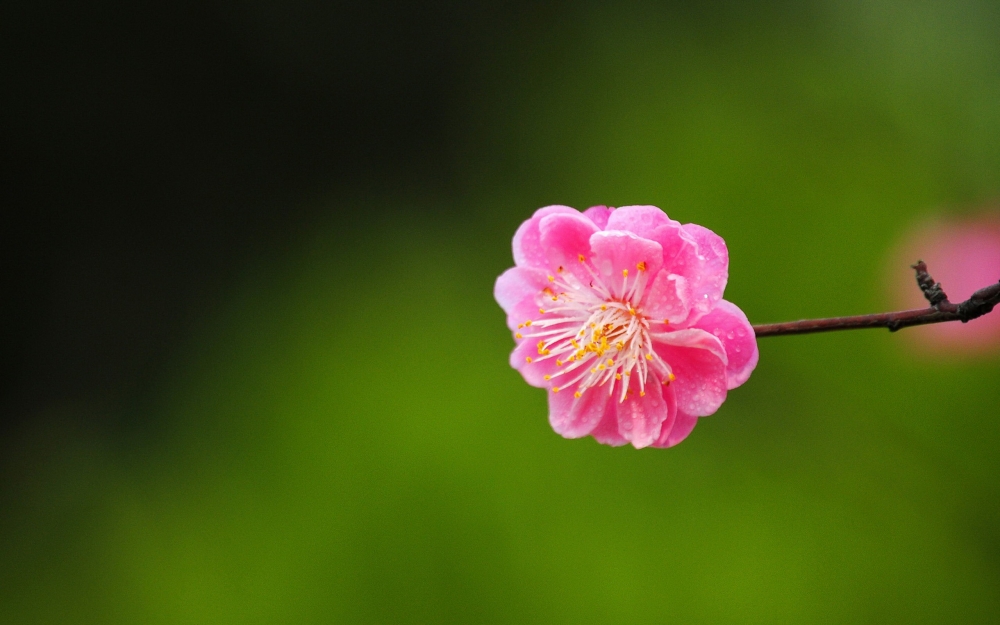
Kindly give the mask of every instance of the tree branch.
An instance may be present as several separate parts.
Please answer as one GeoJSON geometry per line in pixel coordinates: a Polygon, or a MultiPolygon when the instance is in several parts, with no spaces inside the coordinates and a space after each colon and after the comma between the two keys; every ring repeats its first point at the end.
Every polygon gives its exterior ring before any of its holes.
{"type": "Polygon", "coordinates": [[[921,260],[911,267],[916,271],[916,281],[931,306],[927,308],[866,315],[806,320],[772,324],[753,325],[757,337],[801,334],[841,330],[871,328],[887,328],[893,332],[906,327],[953,321],[966,322],[991,312],[1000,302],[1000,281],[977,291],[967,300],[958,304],[951,303],[941,286],[928,273],[926,264],[921,260]]]}

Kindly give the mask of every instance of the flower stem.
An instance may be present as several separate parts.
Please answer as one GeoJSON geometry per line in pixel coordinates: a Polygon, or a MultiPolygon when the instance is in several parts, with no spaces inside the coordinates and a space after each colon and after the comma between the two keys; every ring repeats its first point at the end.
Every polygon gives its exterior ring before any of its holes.
{"type": "Polygon", "coordinates": [[[940,285],[931,278],[923,260],[912,266],[916,271],[917,283],[932,306],[927,308],[865,315],[805,320],[772,324],[753,325],[756,337],[802,334],[840,330],[871,328],[887,328],[892,332],[906,327],[953,321],[965,322],[989,313],[1000,301],[1000,281],[977,291],[966,301],[956,304],[950,302],[940,285]]]}

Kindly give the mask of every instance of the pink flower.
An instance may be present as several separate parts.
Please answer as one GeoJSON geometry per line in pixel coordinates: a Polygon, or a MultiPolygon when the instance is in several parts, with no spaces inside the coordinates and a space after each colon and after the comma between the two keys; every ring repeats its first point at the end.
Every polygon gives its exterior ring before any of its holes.
{"type": "MultiPolygon", "coordinates": [[[[996,282],[1000,277],[1000,214],[985,213],[964,218],[940,218],[923,221],[908,233],[893,255],[891,277],[897,305],[903,308],[922,308],[928,305],[913,280],[913,273],[909,266],[918,259],[924,259],[933,278],[941,284],[951,301],[957,303],[965,300],[975,291],[996,282]]],[[[994,312],[966,323],[944,323],[907,329],[903,332],[918,348],[943,354],[959,355],[963,354],[980,355],[1000,350],[1000,314],[994,312]]]]}
{"type": "Polygon", "coordinates": [[[725,400],[727,391],[747,381],[759,358],[754,332],[741,309],[722,298],[728,276],[728,252],[723,240],[705,227],[675,222],[654,206],[593,207],[582,213],[565,205],[541,208],[518,228],[512,243],[515,266],[498,277],[494,292],[517,342],[510,361],[530,385],[548,389],[550,423],[556,432],[569,439],[591,435],[601,444],[670,447],[687,438],[699,417],[713,414],[725,400]]]}

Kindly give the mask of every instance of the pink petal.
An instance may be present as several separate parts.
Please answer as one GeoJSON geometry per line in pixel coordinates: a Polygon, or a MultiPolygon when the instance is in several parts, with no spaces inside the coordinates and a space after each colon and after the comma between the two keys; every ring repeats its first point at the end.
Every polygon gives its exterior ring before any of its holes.
{"type": "Polygon", "coordinates": [[[711,312],[697,321],[694,327],[702,329],[712,334],[721,341],[727,356],[727,388],[732,389],[741,385],[749,378],[758,361],[759,355],[756,339],[753,329],[742,310],[730,302],[722,299],[711,312]]]}
{"type": "Polygon", "coordinates": [[[538,354],[537,343],[529,338],[522,339],[510,355],[510,366],[519,371],[529,385],[541,388],[549,388],[553,383],[545,379],[545,375],[552,375],[558,370],[554,357],[548,357],[538,354]]]}
{"type": "Polygon", "coordinates": [[[524,324],[527,320],[535,321],[541,317],[539,310],[539,306],[535,297],[529,297],[516,304],[507,315],[507,326],[513,331],[517,330],[519,325],[524,324]]]}
{"type": "Polygon", "coordinates": [[[521,267],[512,267],[499,276],[495,284],[494,297],[504,311],[510,315],[515,306],[526,300],[530,299],[534,308],[535,299],[548,285],[547,274],[540,270],[521,267]]]}
{"type": "Polygon", "coordinates": [[[573,387],[555,392],[550,391],[548,395],[549,411],[549,420],[554,430],[565,438],[578,438],[590,434],[601,420],[605,412],[610,399],[607,394],[598,389],[590,389],[583,392],[579,398],[575,397],[573,387]]]}
{"type": "Polygon", "coordinates": [[[617,402],[609,397],[609,401],[606,406],[605,411],[599,423],[591,433],[594,438],[600,443],[612,446],[623,446],[629,442],[619,433],[617,411],[617,402]]]}
{"type": "Polygon", "coordinates": [[[693,247],[685,246],[674,260],[670,270],[688,279],[688,289],[687,298],[691,303],[693,316],[701,316],[711,311],[721,299],[728,280],[728,251],[723,239],[707,228],[694,224],[684,224],[683,229],[684,237],[694,243],[693,247]]]}
{"type": "Polygon", "coordinates": [[[652,446],[660,448],[666,448],[674,446],[684,440],[693,430],[699,418],[678,411],[672,428],[668,431],[661,433],[661,437],[652,446]]]}
{"type": "Polygon", "coordinates": [[[690,311],[690,305],[686,298],[689,291],[686,279],[681,276],[664,271],[660,271],[655,277],[641,304],[644,314],[658,322],[668,320],[673,324],[681,323],[688,318],[690,311]]]}
{"type": "Polygon", "coordinates": [[[540,223],[541,243],[545,250],[550,268],[554,270],[559,267],[563,267],[578,278],[585,285],[592,279],[584,264],[591,256],[590,237],[599,230],[591,220],[579,213],[568,214],[555,214],[544,217],[540,223]]]}
{"type": "Polygon", "coordinates": [[[660,228],[672,226],[680,227],[679,222],[673,221],[660,209],[654,206],[643,206],[627,206],[619,208],[610,213],[605,230],[619,230],[628,231],[647,239],[656,240],[657,232],[660,228]]]}
{"type": "Polygon", "coordinates": [[[660,209],[654,206],[627,206],[616,209],[609,218],[606,230],[623,230],[632,232],[639,236],[659,243],[663,250],[663,266],[668,273],[678,273],[673,267],[674,260],[687,250],[690,255],[695,255],[696,242],[685,233],[681,224],[671,219],[660,209]]]}
{"type": "Polygon", "coordinates": [[[651,377],[645,387],[644,397],[640,392],[637,376],[631,376],[629,396],[621,403],[615,403],[619,434],[638,449],[652,445],[660,436],[662,428],[671,428],[676,412],[676,405],[671,396],[669,400],[664,398],[661,384],[651,377]]]}
{"type": "Polygon", "coordinates": [[[651,335],[655,351],[671,368],[676,379],[670,384],[676,396],[678,410],[694,416],[705,416],[715,413],[725,400],[727,394],[726,353],[720,340],[702,329],[688,329],[651,335]]]}
{"type": "Polygon", "coordinates": [[[662,264],[662,247],[656,242],[642,238],[629,232],[613,230],[595,232],[590,238],[589,244],[594,257],[594,266],[606,279],[606,283],[613,288],[612,293],[620,296],[622,288],[631,289],[634,282],[640,278],[647,281],[659,271],[662,264]],[[623,271],[627,271],[630,277],[626,285],[623,271]],[[640,266],[644,267],[643,271],[638,270],[640,266]]]}
{"type": "Polygon", "coordinates": [[[582,213],[586,216],[600,229],[604,229],[608,221],[610,214],[615,210],[602,205],[600,206],[595,206],[587,209],[582,213]]]}
{"type": "Polygon", "coordinates": [[[561,213],[571,213],[580,214],[575,209],[565,206],[555,205],[541,208],[536,211],[531,218],[520,225],[513,238],[513,255],[516,266],[546,269],[548,264],[546,256],[540,238],[539,223],[546,215],[561,213]]]}

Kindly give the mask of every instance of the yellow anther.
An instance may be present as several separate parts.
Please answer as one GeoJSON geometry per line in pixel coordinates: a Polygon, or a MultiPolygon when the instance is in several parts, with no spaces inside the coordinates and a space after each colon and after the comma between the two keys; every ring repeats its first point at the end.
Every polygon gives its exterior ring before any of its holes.
{"type": "Polygon", "coordinates": [[[585,259],[584,255],[580,254],[579,253],[578,258],[579,262],[585,262],[585,259]]]}
{"type": "Polygon", "coordinates": [[[595,368],[593,368],[589,371],[592,373],[596,373],[597,371],[597,369],[595,368]]]}
{"type": "Polygon", "coordinates": [[[606,362],[609,367],[614,365],[614,361],[611,359],[607,359],[607,361],[606,362]]]}
{"type": "Polygon", "coordinates": [[[590,325],[591,328],[596,328],[596,324],[592,323],[590,325]]]}
{"type": "Polygon", "coordinates": [[[579,391],[578,391],[574,393],[575,398],[580,398],[582,395],[583,394],[579,391]]]}
{"type": "Polygon", "coordinates": [[[551,353],[550,350],[546,349],[541,353],[544,355],[549,355],[551,353]]]}
{"type": "Polygon", "coordinates": [[[524,322],[524,326],[530,326],[532,325],[532,321],[530,320],[526,320],[528,321],[524,322]]]}
{"type": "Polygon", "coordinates": [[[573,348],[574,347],[575,349],[579,349],[579,345],[576,340],[571,339],[570,342],[573,348]]]}
{"type": "Polygon", "coordinates": [[[669,381],[673,381],[676,380],[676,376],[672,373],[669,373],[668,375],[669,381]]]}
{"type": "Polygon", "coordinates": [[[540,308],[539,311],[540,314],[546,314],[546,312],[545,310],[540,308]]]}
{"type": "Polygon", "coordinates": [[[628,271],[627,269],[623,269],[622,271],[623,277],[626,277],[626,279],[628,275],[628,271]]]}
{"type": "Polygon", "coordinates": [[[630,306],[628,308],[630,315],[635,316],[636,314],[636,310],[630,306]]]}
{"type": "Polygon", "coordinates": [[[627,371],[623,374],[626,376],[630,376],[630,372],[627,371]]]}
{"type": "Polygon", "coordinates": [[[606,311],[607,310],[607,306],[605,305],[601,305],[601,309],[602,311],[606,311]]]}
{"type": "Polygon", "coordinates": [[[531,363],[532,362],[532,358],[530,356],[525,358],[527,363],[531,363]]]}
{"type": "Polygon", "coordinates": [[[670,324],[669,319],[664,319],[663,322],[665,324],[670,324]]]}
{"type": "Polygon", "coordinates": [[[646,269],[646,265],[645,261],[644,261],[637,263],[637,269],[640,271],[645,271],[646,269]]]}
{"type": "Polygon", "coordinates": [[[652,361],[653,357],[652,358],[652,354],[647,353],[645,356],[645,357],[648,361],[652,361]]]}
{"type": "Polygon", "coordinates": [[[621,380],[622,378],[621,374],[616,374],[615,377],[616,380],[621,380]]]}
{"type": "Polygon", "coordinates": [[[563,365],[563,361],[559,359],[557,359],[556,362],[557,366],[561,366],[563,365]]]}
{"type": "Polygon", "coordinates": [[[558,388],[560,387],[552,387],[552,391],[555,393],[558,393],[560,389],[558,388]]]}
{"type": "Polygon", "coordinates": [[[544,380],[548,381],[549,380],[551,379],[551,376],[547,374],[545,375],[544,376],[544,380]]]}
{"type": "Polygon", "coordinates": [[[550,282],[554,282],[555,280],[555,278],[549,274],[548,279],[550,282]]]}
{"type": "Polygon", "coordinates": [[[522,323],[517,326],[519,330],[520,329],[524,327],[524,324],[522,323]]]}
{"type": "Polygon", "coordinates": [[[640,391],[640,397],[644,397],[645,396],[645,392],[644,391],[640,391]]]}
{"type": "Polygon", "coordinates": [[[520,339],[524,338],[523,337],[521,333],[516,333],[515,336],[515,338],[520,339]]]}

